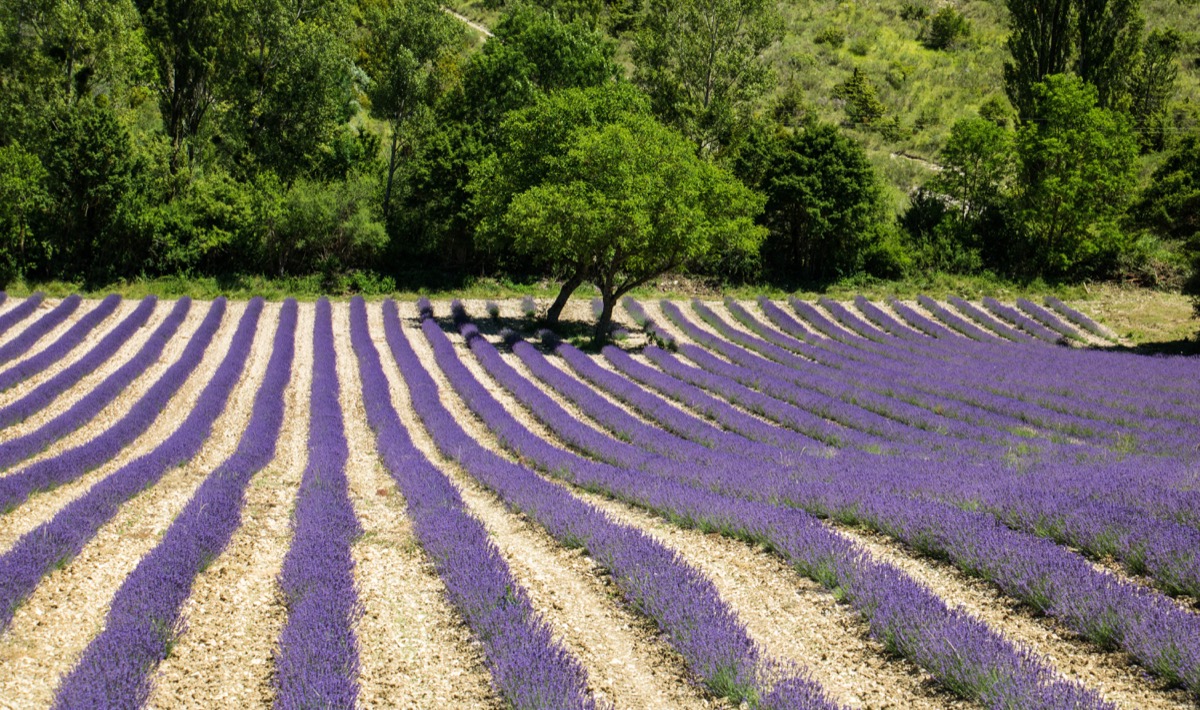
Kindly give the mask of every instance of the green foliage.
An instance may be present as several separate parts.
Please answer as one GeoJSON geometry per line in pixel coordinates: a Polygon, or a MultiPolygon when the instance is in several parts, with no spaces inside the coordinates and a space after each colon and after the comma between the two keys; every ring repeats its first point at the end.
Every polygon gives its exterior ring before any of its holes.
{"type": "Polygon", "coordinates": [[[314,268],[324,274],[332,276],[354,265],[370,265],[387,244],[386,230],[377,212],[379,184],[373,177],[352,173],[345,180],[332,183],[301,179],[281,194],[264,220],[265,230],[264,254],[273,271],[281,275],[307,273],[314,268]]]}
{"type": "Polygon", "coordinates": [[[1135,122],[1135,126],[1143,149],[1162,149],[1165,145],[1169,119],[1167,109],[1170,101],[1176,93],[1179,75],[1179,60],[1183,45],[1183,36],[1172,28],[1150,31],[1143,45],[1141,53],[1128,79],[1129,111],[1135,122]]]}
{"type": "Polygon", "coordinates": [[[481,51],[470,58],[464,73],[462,94],[451,97],[453,115],[457,118],[477,123],[485,133],[495,133],[505,112],[528,106],[535,101],[538,93],[568,88],[594,86],[613,79],[622,73],[614,59],[615,45],[602,34],[578,22],[563,23],[548,12],[529,6],[518,6],[505,14],[494,29],[496,41],[487,42],[481,51]]]}
{"type": "Polygon", "coordinates": [[[0,288],[15,278],[22,277],[29,261],[40,261],[48,255],[44,253],[44,246],[34,239],[32,223],[38,220],[51,203],[43,185],[47,174],[38,157],[26,151],[18,142],[0,149],[0,288]]]}
{"type": "Polygon", "coordinates": [[[749,185],[765,194],[767,199],[761,222],[769,231],[762,250],[762,260],[770,272],[791,282],[827,282],[865,268],[868,253],[886,233],[887,215],[875,173],[860,144],[844,136],[836,126],[810,120],[792,133],[777,133],[765,128],[757,130],[739,157],[736,172],[749,185]]]}
{"type": "MultiPolygon", "coordinates": [[[[616,82],[585,89],[570,89],[540,97],[533,106],[509,113],[504,120],[494,153],[472,166],[472,191],[477,220],[477,242],[486,250],[502,257],[513,249],[511,235],[506,224],[506,215],[514,197],[541,183],[557,161],[566,153],[580,130],[594,128],[619,121],[631,114],[649,115],[649,100],[628,82],[616,82]]],[[[519,258],[526,261],[530,256],[525,250],[519,258]]]]}
{"type": "Polygon", "coordinates": [[[229,24],[229,15],[215,0],[137,0],[146,44],[161,81],[157,84],[158,102],[164,130],[172,145],[172,169],[177,168],[184,159],[194,159],[196,146],[190,141],[200,131],[204,121],[217,98],[214,89],[220,82],[222,37],[229,24]],[[186,143],[189,155],[181,156],[186,143]]]}
{"type": "Polygon", "coordinates": [[[504,214],[504,225],[512,234],[516,251],[546,262],[560,273],[569,274],[568,284],[589,281],[600,290],[603,306],[596,337],[605,339],[614,303],[626,292],[662,273],[682,266],[714,250],[754,251],[766,232],[752,222],[763,206],[761,198],[723,170],[697,157],[693,144],[649,115],[626,112],[613,121],[597,125],[585,125],[572,132],[561,154],[546,157],[547,170],[541,182],[515,195],[504,214]]]}
{"type": "Polygon", "coordinates": [[[1031,116],[1035,100],[1034,87],[1048,76],[1065,73],[1070,67],[1075,31],[1073,0],[1007,0],[1010,17],[1010,34],[1007,44],[1012,59],[1004,64],[1004,78],[1007,94],[1022,120],[1031,116]]]}
{"type": "Polygon", "coordinates": [[[874,85],[865,75],[856,68],[848,79],[834,91],[833,95],[844,101],[844,108],[848,121],[852,124],[867,126],[878,124],[886,113],[886,109],[879,99],[874,85]]]}
{"type": "Polygon", "coordinates": [[[1096,88],[1071,75],[1055,75],[1034,87],[1034,120],[1027,121],[1017,132],[1017,151],[1021,165],[1018,216],[1028,238],[1028,266],[1043,274],[1055,276],[1102,272],[1105,263],[1114,260],[1121,249],[1123,236],[1116,222],[1131,199],[1136,181],[1137,144],[1124,116],[1098,106],[1096,88]]]}
{"type": "Polygon", "coordinates": [[[813,41],[818,44],[827,45],[834,49],[840,49],[844,43],[846,38],[846,34],[843,28],[831,25],[822,30],[814,36],[813,41]]]}
{"type": "Polygon", "coordinates": [[[373,29],[363,54],[363,66],[373,79],[367,90],[371,115],[390,123],[390,136],[382,211],[385,220],[390,216],[395,176],[402,154],[412,154],[414,140],[419,140],[422,121],[432,120],[433,106],[446,89],[452,56],[465,42],[465,32],[461,23],[443,12],[435,0],[411,0],[401,3],[392,3],[371,13],[370,21],[373,29]]]}
{"type": "Polygon", "coordinates": [[[1162,237],[1175,240],[1188,240],[1200,237],[1200,135],[1189,135],[1182,140],[1178,146],[1156,170],[1133,212],[1134,221],[1137,225],[1150,230],[1162,237]]]}
{"type": "Polygon", "coordinates": [[[929,22],[922,35],[923,44],[930,49],[937,50],[949,50],[970,35],[970,23],[965,16],[952,6],[948,5],[943,7],[930,18],[929,22]]]}
{"type": "Polygon", "coordinates": [[[942,155],[942,169],[913,199],[902,220],[912,252],[920,268],[956,273],[977,273],[986,267],[1003,271],[1011,269],[1012,229],[1007,223],[1016,168],[1015,143],[1013,133],[995,121],[982,117],[961,119],[954,124],[942,155]]]}
{"type": "Polygon", "coordinates": [[[766,0],[645,0],[633,46],[634,80],[651,98],[656,115],[691,139],[702,152],[713,153],[736,142],[738,133],[746,125],[751,104],[766,91],[773,75],[762,54],[780,36],[781,26],[773,3],[766,0]]]}
{"type": "Polygon", "coordinates": [[[133,270],[146,245],[134,229],[140,201],[153,196],[144,189],[146,174],[134,153],[128,132],[112,111],[101,102],[83,101],[61,110],[50,125],[52,132],[43,163],[47,172],[46,183],[52,206],[47,217],[53,228],[44,230],[43,237],[54,254],[60,273],[79,275],[90,281],[110,280],[116,274],[133,270]]]}
{"type": "Polygon", "coordinates": [[[1142,39],[1144,22],[1140,12],[1140,0],[1076,0],[1077,25],[1075,73],[1096,88],[1098,105],[1104,108],[1117,108],[1123,103],[1128,76],[1137,58],[1142,39]]]}

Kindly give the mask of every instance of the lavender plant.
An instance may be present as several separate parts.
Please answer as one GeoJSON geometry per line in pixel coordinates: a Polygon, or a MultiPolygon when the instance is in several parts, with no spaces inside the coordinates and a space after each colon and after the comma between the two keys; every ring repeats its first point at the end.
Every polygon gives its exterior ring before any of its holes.
{"type": "Polygon", "coordinates": [[[290,299],[282,306],[265,377],[255,397],[251,418],[240,439],[235,453],[209,474],[163,536],[162,541],[138,563],[112,599],[103,629],[91,642],[57,689],[54,708],[132,709],[142,707],[150,695],[153,672],[184,628],[181,609],[190,592],[195,578],[222,552],[240,524],[245,489],[252,477],[273,459],[284,415],[284,391],[291,378],[298,304],[290,299]]]}
{"type": "MultiPolygon", "coordinates": [[[[0,391],[3,391],[37,374],[64,357],[107,317],[112,314],[121,301],[120,297],[114,294],[107,297],[81,318],[58,339],[36,354],[19,362],[10,368],[0,373],[0,391]]],[[[154,297],[148,297],[142,301],[153,307],[154,297]]],[[[142,309],[148,317],[149,312],[142,309]]]]}
{"type": "Polygon", "coordinates": [[[356,706],[359,664],[354,624],[360,612],[354,583],[351,544],[362,532],[350,501],[345,468],[348,457],[336,367],[330,302],[324,298],[317,302],[313,342],[313,376],[311,390],[307,464],[300,483],[293,514],[293,537],[277,581],[288,613],[274,656],[275,707],[287,710],[318,707],[349,708],[356,706]]]}

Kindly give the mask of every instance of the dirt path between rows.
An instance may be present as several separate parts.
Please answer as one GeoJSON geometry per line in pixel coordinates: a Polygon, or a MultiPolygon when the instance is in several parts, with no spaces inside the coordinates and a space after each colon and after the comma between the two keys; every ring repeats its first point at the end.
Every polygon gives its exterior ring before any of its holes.
{"type": "MultiPolygon", "coordinates": [[[[9,630],[0,639],[0,687],[6,697],[19,697],[31,707],[46,707],[52,700],[59,678],[68,671],[90,640],[101,630],[111,598],[142,557],[154,547],[207,474],[233,453],[250,416],[254,398],[265,373],[274,328],[259,327],[248,362],[222,414],[214,422],[212,433],[196,457],[183,466],[168,471],[157,484],[125,504],[70,563],[62,569],[51,572],[18,611],[9,630]]],[[[152,428],[171,432],[187,413],[168,409],[170,420],[152,428]]],[[[200,375],[206,381],[211,378],[220,359],[206,359],[200,375]]],[[[261,317],[269,324],[278,309],[268,306],[261,317]]]]}
{"type": "Polygon", "coordinates": [[[342,407],[351,456],[347,471],[351,498],[365,533],[354,545],[355,573],[363,614],[357,626],[361,664],[359,704],[365,707],[447,707],[502,708],[502,704],[490,686],[490,677],[484,665],[481,647],[471,639],[470,632],[445,601],[443,584],[420,549],[405,511],[404,500],[378,457],[374,435],[367,422],[357,361],[349,336],[349,308],[339,302],[333,311],[342,407]]]}
{"type": "Polygon", "coordinates": [[[194,708],[219,706],[234,708],[270,707],[274,697],[270,682],[272,655],[286,616],[276,597],[275,581],[291,538],[290,518],[299,481],[306,463],[312,359],[313,308],[307,304],[299,306],[292,376],[285,394],[285,414],[274,460],[252,478],[246,492],[241,524],[225,549],[196,580],[182,611],[188,627],[160,666],[147,708],[194,708]]]}
{"type": "MultiPolygon", "coordinates": [[[[46,492],[36,493],[14,510],[0,517],[0,552],[9,550],[20,537],[51,517],[60,509],[85,492],[93,484],[133,459],[150,451],[170,435],[192,409],[202,390],[228,352],[239,320],[245,308],[245,303],[231,304],[222,323],[197,367],[147,430],[105,464],[73,481],[46,492]]],[[[22,470],[29,462],[49,457],[94,438],[110,426],[132,406],[131,398],[142,393],[127,391],[85,426],[51,446],[41,455],[30,459],[15,470],[22,470]],[[124,404],[123,410],[109,415],[109,409],[124,404]]],[[[175,344],[180,352],[186,344],[183,337],[175,344]]],[[[154,382],[146,382],[144,387],[149,388],[154,382]]],[[[172,362],[179,357],[173,353],[172,362]]]]}
{"type": "MultiPolygon", "coordinates": [[[[486,491],[452,463],[438,456],[429,437],[414,419],[393,360],[384,368],[393,384],[394,400],[417,444],[451,479],[458,487],[471,512],[483,521],[520,584],[528,590],[535,609],[548,620],[556,634],[586,667],[594,694],[620,708],[650,708],[665,707],[698,708],[725,704],[710,698],[691,681],[680,657],[660,639],[652,622],[627,610],[616,597],[614,590],[592,561],[576,550],[565,549],[533,522],[509,512],[495,496],[486,491]]],[[[413,319],[416,310],[402,309],[407,337],[442,392],[443,403],[475,439],[496,450],[494,438],[451,389],[434,360],[432,352],[413,319]]]]}

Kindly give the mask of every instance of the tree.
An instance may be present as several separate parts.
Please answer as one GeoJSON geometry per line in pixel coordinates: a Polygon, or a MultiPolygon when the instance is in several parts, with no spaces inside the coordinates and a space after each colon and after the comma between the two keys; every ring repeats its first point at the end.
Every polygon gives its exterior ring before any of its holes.
{"type": "Polygon", "coordinates": [[[1007,0],[1010,17],[1010,34],[1007,43],[1012,59],[1003,66],[1006,93],[1022,121],[1029,119],[1034,101],[1034,86],[1050,75],[1061,74],[1068,71],[1075,35],[1073,0],[1007,0]]]}
{"type": "Polygon", "coordinates": [[[760,223],[769,230],[761,255],[772,272],[808,282],[825,281],[863,269],[867,254],[881,234],[886,212],[875,172],[861,145],[841,133],[838,127],[808,119],[792,133],[775,133],[768,129],[756,131],[737,159],[736,172],[747,184],[767,197],[760,223]]]}
{"type": "Polygon", "coordinates": [[[548,95],[583,87],[612,85],[622,71],[614,59],[615,46],[605,36],[577,22],[563,23],[544,10],[520,6],[509,13],[493,28],[496,36],[468,58],[463,68],[461,84],[443,95],[423,145],[414,155],[407,169],[403,209],[394,210],[390,222],[394,256],[437,255],[442,264],[478,269],[496,264],[483,261],[485,256],[504,258],[507,249],[490,245],[488,251],[476,250],[476,205],[467,186],[477,163],[489,156],[503,139],[505,116],[529,107],[548,95]]]}
{"type": "Polygon", "coordinates": [[[1098,107],[1096,89],[1073,75],[1053,75],[1033,88],[1035,120],[1027,121],[1017,133],[1017,150],[1021,166],[1020,179],[1019,216],[1029,240],[1029,259],[1039,272],[1050,276],[1079,275],[1119,250],[1120,231],[1114,222],[1128,204],[1136,181],[1137,145],[1124,115],[1098,107]]]}
{"type": "Polygon", "coordinates": [[[964,223],[975,222],[982,212],[1011,190],[1015,163],[1013,133],[992,121],[981,117],[961,119],[954,124],[941,156],[942,170],[932,181],[933,189],[949,197],[955,206],[955,211],[964,223]]]}
{"type": "Polygon", "coordinates": [[[0,149],[0,289],[13,277],[24,275],[29,266],[34,251],[45,252],[44,245],[34,243],[31,224],[48,206],[49,200],[44,187],[46,172],[37,156],[25,151],[18,142],[0,149]]]}
{"type": "Polygon", "coordinates": [[[1118,108],[1125,94],[1126,82],[1139,50],[1142,35],[1143,21],[1139,11],[1140,0],[1077,0],[1077,56],[1075,62],[1075,72],[1086,82],[1096,87],[1098,105],[1102,108],[1118,108]]]}
{"type": "Polygon", "coordinates": [[[1179,145],[1156,170],[1133,212],[1134,220],[1140,226],[1146,228],[1167,239],[1182,240],[1200,238],[1200,135],[1189,135],[1182,140],[1179,145]]]}
{"type": "Polygon", "coordinates": [[[927,48],[937,50],[947,50],[970,34],[970,22],[957,10],[948,4],[932,16],[922,38],[924,44],[927,48]]]}
{"type": "Polygon", "coordinates": [[[681,267],[715,249],[756,250],[766,232],[752,222],[762,208],[762,199],[728,173],[695,155],[695,147],[682,136],[646,115],[628,113],[611,123],[580,128],[572,134],[564,153],[550,159],[544,180],[513,197],[503,219],[513,236],[515,248],[569,276],[560,299],[566,298],[578,279],[593,283],[601,293],[602,307],[594,334],[598,343],[607,339],[614,303],[630,290],[667,271],[681,267]]]}
{"type": "Polygon", "coordinates": [[[834,90],[833,95],[844,101],[844,109],[851,125],[860,126],[870,126],[878,124],[885,114],[886,109],[878,97],[874,86],[866,76],[856,67],[846,81],[834,90]]]}
{"type": "Polygon", "coordinates": [[[171,169],[176,171],[180,165],[180,155],[186,141],[196,135],[216,97],[214,93],[218,79],[215,75],[228,19],[217,0],[137,0],[147,46],[153,56],[158,75],[157,90],[164,129],[172,144],[171,169]]]}
{"type": "Polygon", "coordinates": [[[52,205],[49,216],[53,229],[47,233],[55,252],[60,275],[101,282],[117,274],[126,273],[129,262],[142,256],[141,245],[130,242],[129,201],[138,197],[138,163],[132,151],[129,133],[109,108],[87,101],[63,109],[51,125],[53,136],[44,164],[47,171],[47,186],[52,205]]]}
{"type": "Polygon", "coordinates": [[[578,22],[563,23],[546,11],[528,6],[518,6],[506,14],[494,28],[495,37],[470,59],[464,72],[462,92],[451,101],[456,119],[476,123],[485,134],[496,134],[504,113],[533,104],[539,93],[599,85],[613,80],[623,73],[615,59],[615,45],[602,34],[578,22]]]}
{"type": "MultiPolygon", "coordinates": [[[[999,271],[1010,271],[1014,264],[1014,244],[1008,222],[1015,180],[1016,160],[1013,132],[982,115],[976,118],[961,119],[954,124],[940,158],[943,169],[914,196],[901,221],[911,239],[917,259],[923,267],[962,273],[973,273],[987,265],[999,271]]],[[[993,114],[995,108],[981,109],[981,113],[993,114]]]]}
{"type": "MultiPolygon", "coordinates": [[[[247,179],[262,171],[272,171],[287,183],[322,171],[329,159],[335,157],[349,118],[355,113],[355,75],[349,39],[352,30],[347,0],[248,0],[238,4],[230,30],[231,38],[224,60],[229,78],[220,96],[228,105],[218,140],[236,173],[247,179]]],[[[326,177],[342,178],[347,167],[343,164],[326,177]]]]}
{"type": "Polygon", "coordinates": [[[750,105],[763,93],[770,83],[771,71],[762,54],[781,35],[781,23],[775,11],[775,4],[766,0],[648,0],[640,16],[633,47],[634,80],[651,98],[655,113],[666,123],[675,127],[695,142],[702,153],[711,153],[730,143],[747,118],[750,105]]]}
{"type": "Polygon", "coordinates": [[[408,0],[389,4],[372,18],[372,34],[366,53],[366,68],[373,81],[368,91],[372,116],[390,123],[390,139],[382,210],[385,221],[390,216],[393,186],[403,136],[409,122],[417,120],[418,115],[430,112],[445,83],[442,63],[460,47],[466,36],[460,22],[446,14],[435,0],[408,0]]]}
{"type": "Polygon", "coordinates": [[[1129,112],[1133,119],[1143,148],[1161,148],[1164,141],[1166,108],[1176,92],[1179,69],[1179,59],[1183,45],[1183,38],[1173,27],[1162,30],[1155,30],[1150,33],[1143,44],[1142,51],[1128,79],[1129,112]]]}

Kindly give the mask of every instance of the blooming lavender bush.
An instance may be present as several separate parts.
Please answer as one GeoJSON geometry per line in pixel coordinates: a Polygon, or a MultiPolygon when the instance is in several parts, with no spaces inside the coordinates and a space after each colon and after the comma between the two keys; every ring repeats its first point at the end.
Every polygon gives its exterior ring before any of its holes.
{"type": "Polygon", "coordinates": [[[256,395],[251,417],[234,454],[210,473],[152,551],[142,559],[117,592],[110,605],[103,631],[93,639],[60,685],[55,700],[55,708],[140,708],[149,697],[153,670],[169,653],[172,644],[183,630],[182,607],[191,590],[194,580],[223,550],[240,524],[245,489],[253,475],[273,459],[284,416],[284,393],[291,376],[297,314],[297,302],[288,299],[281,310],[265,377],[256,395]]]}
{"type": "MultiPolygon", "coordinates": [[[[81,318],[57,340],[35,355],[24,360],[0,373],[0,391],[5,390],[42,371],[65,356],[87,336],[96,326],[110,315],[120,303],[120,297],[114,294],[107,297],[81,318]]],[[[149,305],[149,309],[140,308],[130,317],[136,320],[140,313],[143,322],[153,307],[154,297],[148,297],[143,300],[142,306],[149,305]]]]}
{"type": "Polygon", "coordinates": [[[358,689],[359,659],[354,623],[360,612],[354,583],[351,544],[362,532],[350,501],[345,468],[348,456],[339,392],[330,303],[323,298],[317,302],[313,344],[314,357],[309,419],[308,458],[293,511],[293,537],[277,581],[288,612],[275,655],[275,706],[287,710],[306,708],[354,708],[358,689]]]}

